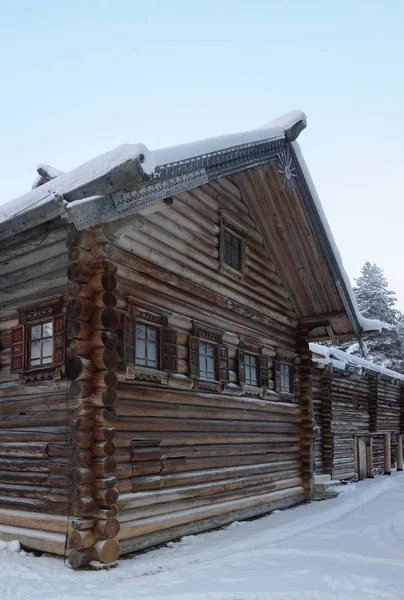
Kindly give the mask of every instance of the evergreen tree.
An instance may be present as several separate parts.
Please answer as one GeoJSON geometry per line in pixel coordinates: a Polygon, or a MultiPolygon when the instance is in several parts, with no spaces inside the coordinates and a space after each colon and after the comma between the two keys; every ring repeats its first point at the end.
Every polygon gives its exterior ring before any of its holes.
{"type": "MultiPolygon", "coordinates": [[[[371,361],[397,371],[404,372],[404,318],[398,310],[394,308],[396,301],[396,294],[388,288],[388,283],[382,271],[377,265],[366,262],[361,271],[361,275],[357,280],[354,289],[360,312],[366,317],[372,319],[379,319],[383,324],[383,330],[379,335],[372,337],[364,336],[368,352],[368,357],[371,361]]],[[[361,355],[359,344],[353,340],[346,340],[339,344],[339,348],[356,355],[361,355]]]]}

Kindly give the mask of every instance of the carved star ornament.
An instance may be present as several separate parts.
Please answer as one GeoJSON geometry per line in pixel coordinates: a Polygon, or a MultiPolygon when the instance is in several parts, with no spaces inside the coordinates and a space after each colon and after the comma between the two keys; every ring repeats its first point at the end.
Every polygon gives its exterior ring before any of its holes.
{"type": "Polygon", "coordinates": [[[297,175],[296,168],[293,163],[292,157],[290,155],[289,151],[285,150],[278,154],[277,159],[277,170],[281,177],[283,182],[281,187],[289,192],[297,189],[297,175]]]}

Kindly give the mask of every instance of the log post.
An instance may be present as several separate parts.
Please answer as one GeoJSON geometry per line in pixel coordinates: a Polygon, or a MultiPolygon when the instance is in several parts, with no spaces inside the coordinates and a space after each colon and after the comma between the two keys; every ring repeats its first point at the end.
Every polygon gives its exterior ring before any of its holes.
{"type": "Polygon", "coordinates": [[[391,438],[390,433],[385,433],[384,436],[384,474],[387,475],[391,475],[391,438]]]}
{"type": "Polygon", "coordinates": [[[397,437],[397,471],[403,471],[403,438],[402,434],[398,434],[397,437]]]}
{"type": "Polygon", "coordinates": [[[114,562],[119,554],[119,542],[115,539],[120,527],[119,522],[115,517],[117,513],[116,504],[118,497],[115,474],[117,463],[113,456],[115,452],[115,445],[112,440],[115,435],[115,429],[109,425],[115,418],[114,406],[117,401],[116,387],[118,379],[115,373],[119,358],[115,348],[117,341],[115,330],[119,324],[119,316],[114,309],[117,303],[113,292],[116,286],[114,265],[109,261],[95,258],[91,251],[97,245],[92,234],[72,231],[66,242],[69,250],[68,276],[72,290],[69,294],[67,336],[70,341],[65,373],[70,382],[70,394],[76,401],[76,417],[75,427],[71,434],[73,445],[71,478],[73,482],[72,505],[73,516],[69,542],[70,549],[69,562],[73,568],[84,566],[94,559],[108,564],[114,562]]]}
{"type": "Polygon", "coordinates": [[[314,429],[315,424],[314,417],[312,393],[312,377],[313,373],[312,364],[312,354],[309,348],[308,339],[308,328],[299,328],[297,335],[297,344],[296,349],[300,359],[300,386],[301,430],[300,450],[301,456],[301,471],[302,483],[304,490],[304,496],[307,500],[312,499],[314,488],[314,479],[313,475],[314,467],[314,438],[315,434],[314,429]]]}
{"type": "Polygon", "coordinates": [[[331,426],[332,422],[332,379],[324,373],[321,379],[321,411],[322,433],[322,449],[323,467],[324,473],[329,474],[333,479],[334,440],[331,426]]]}
{"type": "Polygon", "coordinates": [[[369,478],[374,478],[373,463],[373,442],[372,437],[370,437],[366,446],[366,476],[369,478]]]}

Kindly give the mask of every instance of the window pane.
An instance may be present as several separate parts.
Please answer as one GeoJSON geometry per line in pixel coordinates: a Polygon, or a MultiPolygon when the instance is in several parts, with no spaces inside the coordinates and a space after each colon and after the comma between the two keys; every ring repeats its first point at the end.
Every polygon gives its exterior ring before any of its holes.
{"type": "Polygon", "coordinates": [[[31,328],[31,339],[40,339],[41,337],[41,325],[38,325],[31,328]]]}
{"type": "Polygon", "coordinates": [[[214,346],[210,344],[206,344],[207,350],[207,355],[213,357],[214,355],[214,346]]]}
{"type": "Polygon", "coordinates": [[[136,364],[139,365],[144,365],[146,364],[146,360],[143,358],[136,358],[136,364]]]}
{"type": "Polygon", "coordinates": [[[225,241],[226,243],[231,244],[232,239],[232,235],[229,233],[231,232],[225,231],[225,241]]]}
{"type": "Polygon", "coordinates": [[[52,362],[52,357],[47,357],[43,358],[42,364],[48,364],[52,362]]]}
{"type": "Polygon", "coordinates": [[[149,340],[151,340],[155,341],[156,339],[156,329],[154,328],[148,327],[147,330],[147,336],[149,340]]]}
{"type": "Polygon", "coordinates": [[[146,336],[146,329],[144,325],[137,325],[136,328],[136,337],[139,338],[145,338],[146,336]]]}
{"type": "Polygon", "coordinates": [[[40,364],[40,359],[34,359],[36,360],[31,360],[31,366],[41,365],[40,364]]]}
{"type": "Polygon", "coordinates": [[[212,376],[216,375],[215,374],[215,369],[214,360],[212,357],[208,357],[207,360],[207,367],[208,373],[212,376]]]}
{"type": "Polygon", "coordinates": [[[43,357],[51,357],[52,355],[52,338],[47,338],[43,340],[43,347],[42,351],[43,357]]]}
{"type": "Polygon", "coordinates": [[[43,326],[43,337],[48,337],[52,336],[52,322],[48,322],[50,323],[44,323],[43,326]]]}
{"type": "Polygon", "coordinates": [[[40,357],[40,349],[41,343],[38,339],[38,341],[32,341],[31,346],[31,359],[35,359],[40,357]]]}
{"type": "Polygon", "coordinates": [[[155,361],[156,361],[157,355],[157,350],[156,343],[150,342],[149,342],[147,347],[147,351],[148,359],[155,361]]]}
{"type": "Polygon", "coordinates": [[[226,244],[225,249],[225,261],[227,264],[231,264],[232,250],[231,246],[226,244]]]}
{"type": "Polygon", "coordinates": [[[146,341],[137,339],[136,342],[136,357],[138,357],[145,358],[146,354],[145,353],[145,342],[146,341]]]}
{"type": "Polygon", "coordinates": [[[239,243],[240,245],[239,239],[235,237],[233,237],[232,243],[234,248],[238,249],[239,247],[239,243]]]}

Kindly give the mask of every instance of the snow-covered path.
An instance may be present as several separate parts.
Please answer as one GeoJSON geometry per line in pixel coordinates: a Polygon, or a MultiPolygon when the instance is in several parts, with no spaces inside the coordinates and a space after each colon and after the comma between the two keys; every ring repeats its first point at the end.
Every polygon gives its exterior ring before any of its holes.
{"type": "Polygon", "coordinates": [[[60,559],[33,556],[13,551],[13,544],[0,543],[0,600],[130,599],[143,600],[267,600],[340,600],[348,598],[359,600],[394,600],[404,598],[404,474],[394,474],[391,478],[384,477],[342,487],[344,491],[337,499],[302,506],[265,517],[252,522],[236,523],[224,530],[186,538],[161,549],[148,552],[133,559],[120,561],[117,568],[103,572],[75,572],[65,567],[60,559]]]}

